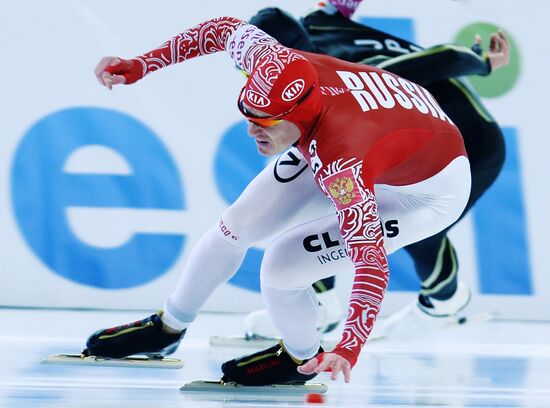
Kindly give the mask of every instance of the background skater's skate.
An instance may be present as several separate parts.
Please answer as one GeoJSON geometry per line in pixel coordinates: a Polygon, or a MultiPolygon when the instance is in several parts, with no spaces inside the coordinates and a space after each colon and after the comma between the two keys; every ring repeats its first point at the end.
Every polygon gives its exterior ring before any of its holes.
{"type": "Polygon", "coordinates": [[[47,363],[97,365],[122,366],[180,368],[183,364],[181,360],[165,357],[175,352],[185,332],[167,333],[163,328],[162,311],[143,319],[127,324],[97,331],[87,339],[87,348],[83,350],[81,354],[58,354],[49,356],[42,362],[47,363]]]}
{"type": "Polygon", "coordinates": [[[445,328],[477,321],[485,321],[490,320],[494,317],[488,313],[484,313],[473,315],[463,315],[459,314],[468,304],[471,298],[470,289],[463,283],[459,282],[456,291],[450,298],[443,301],[439,300],[423,295],[419,295],[418,299],[398,311],[386,319],[381,321],[374,329],[371,337],[375,339],[386,339],[391,340],[412,339],[421,337],[445,328]]]}

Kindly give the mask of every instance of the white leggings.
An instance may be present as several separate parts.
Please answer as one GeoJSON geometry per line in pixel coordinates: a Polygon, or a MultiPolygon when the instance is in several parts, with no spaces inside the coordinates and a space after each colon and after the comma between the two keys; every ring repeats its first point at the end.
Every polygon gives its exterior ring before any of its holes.
{"type": "MultiPolygon", "coordinates": [[[[322,260],[328,258],[349,264],[349,270],[353,272],[353,266],[345,255],[345,247],[338,228],[338,222],[332,202],[325,197],[316,185],[311,171],[296,148],[292,148],[265,168],[246,188],[236,202],[225,211],[218,225],[213,226],[195,246],[183,271],[178,285],[165,304],[164,322],[176,329],[186,328],[194,319],[199,309],[217,287],[231,278],[240,266],[247,249],[260,241],[275,237],[266,248],[261,268],[261,283],[264,300],[275,325],[281,331],[287,348],[296,358],[309,358],[317,352],[316,316],[317,302],[311,285],[318,280],[334,275],[333,262],[327,262],[322,266],[322,260]]],[[[428,237],[444,229],[458,218],[467,202],[470,189],[470,173],[468,159],[460,156],[434,177],[415,184],[403,186],[375,185],[375,193],[382,224],[385,230],[384,245],[388,253],[428,237]]]]}

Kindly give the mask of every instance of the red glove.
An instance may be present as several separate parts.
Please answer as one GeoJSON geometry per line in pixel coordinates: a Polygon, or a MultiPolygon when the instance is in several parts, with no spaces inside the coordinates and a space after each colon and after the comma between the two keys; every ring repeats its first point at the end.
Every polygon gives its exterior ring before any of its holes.
{"type": "Polygon", "coordinates": [[[113,85],[122,84],[131,84],[139,80],[143,77],[143,65],[138,60],[134,59],[127,60],[116,57],[104,57],[96,67],[95,72],[96,77],[101,84],[111,89],[113,85]]]}

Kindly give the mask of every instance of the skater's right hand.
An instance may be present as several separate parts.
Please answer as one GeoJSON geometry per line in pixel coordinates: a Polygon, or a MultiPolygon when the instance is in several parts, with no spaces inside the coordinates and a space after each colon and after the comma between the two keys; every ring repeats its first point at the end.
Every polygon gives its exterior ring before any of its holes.
{"type": "Polygon", "coordinates": [[[137,81],[143,77],[143,66],[138,60],[134,59],[127,60],[112,56],[108,56],[101,59],[94,72],[96,77],[100,84],[112,90],[112,85],[125,84],[131,84],[137,81]]]}
{"type": "Polygon", "coordinates": [[[343,373],[345,382],[349,383],[350,380],[351,364],[347,359],[335,353],[321,353],[304,364],[298,367],[297,368],[298,372],[308,375],[314,373],[331,372],[331,379],[336,380],[340,371],[343,373]]]}

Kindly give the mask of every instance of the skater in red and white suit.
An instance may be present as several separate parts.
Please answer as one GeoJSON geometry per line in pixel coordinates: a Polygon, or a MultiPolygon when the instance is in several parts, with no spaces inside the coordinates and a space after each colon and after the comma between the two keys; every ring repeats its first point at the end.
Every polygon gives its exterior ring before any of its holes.
{"type": "MultiPolygon", "coordinates": [[[[319,191],[332,201],[335,212],[294,227],[280,234],[271,244],[280,255],[282,247],[295,245],[307,229],[338,228],[355,268],[354,282],[349,302],[348,316],[341,340],[333,351],[320,354],[316,323],[317,303],[311,284],[330,275],[331,271],[314,271],[293,266],[288,258],[289,269],[262,267],[262,292],[270,315],[283,337],[285,351],[298,362],[309,360],[298,368],[298,372],[310,376],[322,371],[331,371],[334,380],[341,371],[347,381],[374,324],[388,283],[389,273],[386,254],[435,234],[456,221],[466,204],[470,188],[469,166],[460,132],[427,91],[414,83],[374,67],[346,62],[326,56],[297,51],[285,47],[256,27],[236,18],[224,17],[208,21],[178,35],[157,49],[130,60],[106,56],[98,66],[95,73],[103,85],[129,84],[160,68],[202,55],[225,51],[249,77],[238,99],[238,108],[250,123],[249,134],[256,139],[258,151],[264,155],[274,155],[292,147],[293,154],[304,157],[311,168],[292,183],[282,184],[267,192],[261,174],[248,186],[239,200],[256,198],[256,205],[238,215],[225,213],[218,226],[212,228],[197,245],[209,256],[191,260],[183,272],[176,294],[167,301],[162,321],[168,329],[185,330],[214,289],[229,278],[232,268],[218,268],[227,272],[216,272],[216,264],[228,263],[238,265],[251,242],[265,234],[264,226],[272,230],[285,226],[288,219],[307,201],[322,199],[319,191]],[[392,233],[385,236],[381,225],[392,220],[392,233]]],[[[263,263],[270,264],[268,247],[263,263]]],[[[285,381],[275,376],[272,382],[285,381]]]]}

